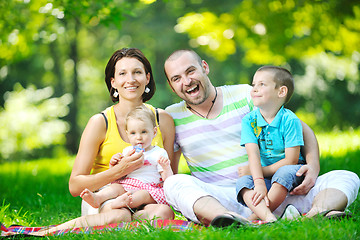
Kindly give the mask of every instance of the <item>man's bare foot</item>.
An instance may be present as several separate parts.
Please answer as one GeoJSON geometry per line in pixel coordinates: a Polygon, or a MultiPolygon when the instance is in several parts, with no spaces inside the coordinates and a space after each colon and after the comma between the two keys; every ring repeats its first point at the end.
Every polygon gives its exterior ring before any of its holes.
{"type": "Polygon", "coordinates": [[[90,205],[95,208],[99,208],[102,202],[99,202],[99,200],[96,195],[96,193],[94,193],[88,189],[86,188],[85,188],[80,195],[81,198],[90,205]]]}
{"type": "Polygon", "coordinates": [[[111,203],[111,206],[113,209],[117,209],[125,207],[129,207],[132,201],[132,194],[129,192],[127,192],[119,196],[111,203]]]}

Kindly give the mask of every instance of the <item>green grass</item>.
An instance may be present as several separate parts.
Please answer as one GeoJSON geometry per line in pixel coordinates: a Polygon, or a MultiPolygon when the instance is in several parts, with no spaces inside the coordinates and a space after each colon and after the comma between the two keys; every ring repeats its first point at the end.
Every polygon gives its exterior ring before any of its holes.
{"type": "MultiPolygon", "coordinates": [[[[68,190],[68,180],[74,159],[74,157],[66,157],[59,159],[42,159],[24,162],[16,161],[0,164],[0,194],[2,202],[0,202],[0,221],[7,226],[14,224],[30,226],[41,226],[57,224],[71,219],[80,216],[80,198],[71,196],[68,190]]],[[[127,230],[97,234],[88,234],[82,235],[67,234],[61,239],[94,239],[107,239],[111,238],[132,239],[152,239],[156,238],[169,239],[278,239],[360,239],[360,233],[358,225],[360,220],[360,197],[348,208],[354,215],[353,220],[345,220],[340,222],[312,219],[300,222],[281,222],[268,226],[262,226],[258,228],[247,228],[237,229],[231,228],[223,230],[210,228],[183,232],[174,232],[162,229],[142,228],[136,231],[127,230]]],[[[360,175],[360,130],[355,131],[323,133],[317,135],[320,144],[321,154],[321,173],[336,169],[345,169],[350,170],[360,175]]]]}

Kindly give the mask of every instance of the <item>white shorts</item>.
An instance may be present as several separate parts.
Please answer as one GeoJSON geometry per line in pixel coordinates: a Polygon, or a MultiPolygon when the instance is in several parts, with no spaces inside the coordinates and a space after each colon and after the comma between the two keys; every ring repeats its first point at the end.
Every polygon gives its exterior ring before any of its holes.
{"type": "Polygon", "coordinates": [[[335,170],[324,174],[318,177],[314,186],[308,193],[307,195],[297,195],[293,196],[288,194],[284,201],[273,213],[280,215],[283,211],[287,204],[292,204],[302,213],[307,213],[311,208],[314,197],[322,190],[331,188],[339,190],[345,194],[348,200],[346,208],[355,201],[357,197],[359,189],[360,183],[359,177],[354,173],[349,171],[343,170],[335,170]]]}
{"type": "Polygon", "coordinates": [[[247,217],[251,214],[251,210],[238,203],[237,200],[235,187],[229,187],[219,186],[207,183],[204,182],[192,176],[183,174],[178,174],[171,176],[165,180],[164,185],[165,196],[168,203],[175,208],[175,210],[179,211],[187,218],[195,222],[200,223],[193,211],[193,206],[196,201],[202,197],[211,196],[218,200],[220,203],[230,211],[236,212],[245,217],[247,217]]]}
{"type": "MultiPolygon", "coordinates": [[[[250,209],[237,202],[236,192],[235,187],[229,187],[219,186],[203,182],[193,176],[181,174],[177,174],[166,179],[164,184],[165,196],[169,204],[173,206],[175,210],[179,211],[187,218],[198,223],[199,221],[193,211],[193,206],[196,201],[202,197],[211,196],[218,200],[222,205],[230,211],[236,212],[245,217],[248,217],[251,213],[250,209]]],[[[343,192],[346,196],[348,200],[347,206],[354,202],[358,193],[360,182],[359,177],[354,173],[343,170],[335,170],[320,176],[319,176],[314,186],[307,195],[302,195],[290,196],[289,194],[285,200],[274,213],[280,216],[287,204],[292,203],[302,213],[307,213],[310,209],[314,198],[321,190],[328,188],[334,188],[343,192]]]]}

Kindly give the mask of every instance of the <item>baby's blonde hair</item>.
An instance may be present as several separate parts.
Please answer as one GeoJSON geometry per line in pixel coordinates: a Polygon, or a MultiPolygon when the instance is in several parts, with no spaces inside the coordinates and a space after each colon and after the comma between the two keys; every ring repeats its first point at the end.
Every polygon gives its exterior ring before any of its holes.
{"type": "Polygon", "coordinates": [[[143,105],[141,105],[130,111],[127,115],[125,121],[125,129],[127,130],[128,121],[136,119],[145,122],[150,122],[154,128],[155,126],[156,128],[156,123],[155,116],[152,110],[147,107],[143,105]]]}

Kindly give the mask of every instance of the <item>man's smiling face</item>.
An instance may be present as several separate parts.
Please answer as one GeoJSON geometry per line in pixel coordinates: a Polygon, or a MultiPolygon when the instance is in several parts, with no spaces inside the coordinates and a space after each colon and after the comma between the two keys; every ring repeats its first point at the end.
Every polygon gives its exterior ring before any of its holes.
{"type": "Polygon", "coordinates": [[[175,59],[167,60],[165,64],[165,69],[170,85],[172,89],[177,95],[188,103],[194,105],[198,105],[204,102],[208,97],[210,93],[210,81],[207,75],[209,71],[208,64],[204,61],[200,62],[194,57],[192,53],[188,52],[184,52],[179,56],[175,59]]]}

